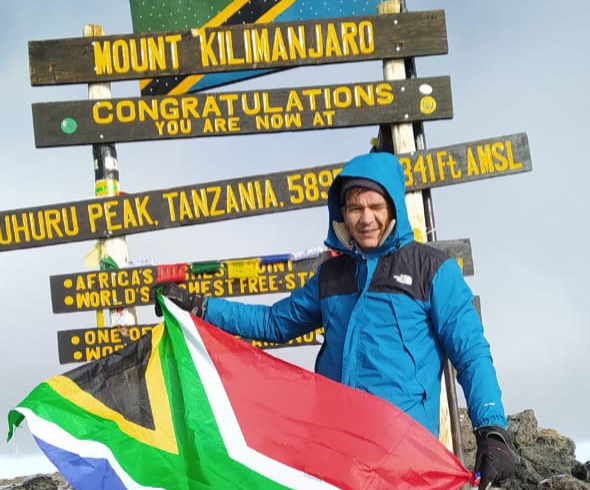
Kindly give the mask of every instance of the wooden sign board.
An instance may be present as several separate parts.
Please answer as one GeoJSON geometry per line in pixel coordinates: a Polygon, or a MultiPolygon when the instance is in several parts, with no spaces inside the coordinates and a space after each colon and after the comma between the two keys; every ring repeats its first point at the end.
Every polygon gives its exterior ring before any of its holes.
{"type": "MultiPolygon", "coordinates": [[[[125,347],[153,329],[157,324],[121,326],[98,328],[74,329],[57,332],[59,363],[64,364],[92,361],[104,357],[125,347]]],[[[272,350],[293,347],[304,347],[321,345],[324,339],[323,334],[323,326],[282,344],[248,339],[242,339],[251,345],[264,350],[272,350]]],[[[479,296],[474,296],[473,304],[481,318],[481,302],[479,296]]]]}
{"type": "MultiPolygon", "coordinates": [[[[123,348],[152,330],[157,324],[122,326],[66,330],[57,332],[59,360],[60,364],[92,361],[106,356],[123,348]]],[[[259,341],[248,339],[243,340],[258,348],[266,350],[290,347],[309,346],[320,345],[323,340],[323,328],[320,328],[282,344],[259,341]]]]}
{"type": "Polygon", "coordinates": [[[397,81],[384,81],[262,90],[206,93],[184,95],[39,103],[32,105],[36,147],[46,147],[114,143],[137,141],[269,133],[341,128],[389,123],[447,119],[452,117],[451,87],[449,76],[397,81]]]}
{"type": "MultiPolygon", "coordinates": [[[[51,276],[50,282],[53,313],[64,313],[147,305],[153,302],[150,296],[150,289],[155,284],[169,279],[169,271],[185,265],[145,266],[111,270],[84,272],[51,276]]],[[[229,272],[229,264],[238,259],[222,262],[219,272],[193,275],[187,272],[184,281],[179,281],[191,292],[216,297],[237,297],[241,296],[290,292],[301,287],[315,272],[319,265],[331,256],[328,252],[316,258],[268,264],[258,264],[253,274],[234,276],[229,272]]],[[[458,261],[465,275],[473,275],[473,262],[470,243],[468,239],[428,243],[433,247],[443,250],[458,261]]]]}
{"type": "MultiPolygon", "coordinates": [[[[0,252],[5,251],[134,234],[144,232],[320,206],[326,205],[329,186],[344,164],[340,163],[295,170],[137,193],[0,212],[0,252]]],[[[398,155],[405,172],[407,192],[411,191],[455,184],[531,171],[532,166],[526,133],[510,135],[398,155]]]]}
{"type": "Polygon", "coordinates": [[[300,66],[441,54],[449,52],[443,10],[370,16],[361,16],[263,24],[243,24],[232,26],[210,27],[174,32],[154,32],[130,35],[76,38],[29,42],[30,81],[32,85],[46,85],[114,81],[178,75],[202,74],[243,70],[284,68],[300,66]]]}

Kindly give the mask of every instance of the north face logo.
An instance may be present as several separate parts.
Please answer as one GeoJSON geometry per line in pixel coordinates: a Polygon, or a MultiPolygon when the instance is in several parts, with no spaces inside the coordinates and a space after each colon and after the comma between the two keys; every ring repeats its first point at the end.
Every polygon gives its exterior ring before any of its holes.
{"type": "Polygon", "coordinates": [[[411,286],[413,282],[413,281],[412,277],[406,274],[401,274],[397,275],[392,276],[397,282],[401,284],[411,286]]]}

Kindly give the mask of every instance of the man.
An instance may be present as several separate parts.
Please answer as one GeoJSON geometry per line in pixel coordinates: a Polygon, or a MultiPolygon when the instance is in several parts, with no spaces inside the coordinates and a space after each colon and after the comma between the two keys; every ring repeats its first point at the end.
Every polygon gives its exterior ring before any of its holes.
{"type": "Polygon", "coordinates": [[[172,283],[162,285],[162,293],[185,309],[228,332],[249,338],[282,343],[322,326],[325,330],[324,341],[316,361],[315,372],[347,385],[376,395],[394,404],[438,436],[440,385],[445,351],[457,370],[457,377],[463,389],[478,445],[476,468],[481,474],[481,490],[513,474],[514,458],[495,370],[479,317],[472,304],[473,297],[455,260],[431,247],[415,242],[405,204],[405,184],[402,169],[396,157],[387,153],[369,153],[354,158],[346,164],[331,186],[328,194],[329,226],[325,245],[341,254],[322,264],[315,275],[301,288],[271,306],[242,304],[238,302],[192,294],[172,283]]]}

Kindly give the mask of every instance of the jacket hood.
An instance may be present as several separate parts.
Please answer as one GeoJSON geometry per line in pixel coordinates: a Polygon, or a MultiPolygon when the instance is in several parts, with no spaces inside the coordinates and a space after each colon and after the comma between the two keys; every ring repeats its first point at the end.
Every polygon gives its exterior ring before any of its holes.
{"type": "Polygon", "coordinates": [[[351,249],[341,235],[345,227],[342,213],[341,190],[343,180],[348,177],[368,179],[378,183],[385,189],[394,205],[396,213],[396,222],[393,230],[381,245],[370,251],[368,255],[388,253],[413,240],[414,236],[409,220],[405,203],[405,179],[401,165],[397,157],[389,153],[379,152],[356,156],[346,163],[342,170],[334,180],[328,193],[329,226],[325,246],[340,252],[350,253],[351,249]]]}

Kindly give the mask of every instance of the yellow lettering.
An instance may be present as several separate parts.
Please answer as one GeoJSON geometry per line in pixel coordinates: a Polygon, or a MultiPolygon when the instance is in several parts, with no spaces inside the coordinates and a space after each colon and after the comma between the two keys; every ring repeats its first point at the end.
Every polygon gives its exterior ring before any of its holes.
{"type": "Polygon", "coordinates": [[[238,95],[234,94],[220,93],[218,96],[219,100],[223,102],[226,102],[227,106],[227,113],[229,116],[233,116],[235,111],[234,110],[234,102],[238,99],[238,95]]]}
{"type": "Polygon", "coordinates": [[[201,214],[206,217],[210,215],[208,205],[206,189],[201,189],[200,196],[194,188],[191,192],[191,196],[193,204],[195,214],[198,218],[201,214]]]}
{"type": "Polygon", "coordinates": [[[467,175],[470,176],[475,175],[479,175],[480,173],[478,166],[471,147],[467,147],[467,175]]]}
{"type": "Polygon", "coordinates": [[[97,75],[112,74],[112,62],[110,45],[110,41],[105,41],[101,43],[100,41],[94,41],[93,45],[95,68],[97,75]]]}
{"type": "Polygon", "coordinates": [[[272,51],[271,61],[276,61],[280,59],[283,60],[288,60],[288,53],[281,32],[280,28],[277,27],[275,30],[273,46],[272,51]]]}
{"type": "Polygon", "coordinates": [[[76,285],[75,287],[76,291],[82,291],[86,289],[86,284],[83,276],[79,275],[76,278],[76,285]]]}
{"type": "Polygon", "coordinates": [[[124,100],[117,103],[116,110],[116,114],[118,121],[125,123],[132,122],[136,119],[136,115],[135,104],[130,100],[124,100]]]}
{"type": "Polygon", "coordinates": [[[161,35],[156,38],[150,37],[148,39],[148,50],[149,58],[150,70],[158,70],[156,69],[164,70],[166,67],[166,60],[164,39],[161,35]]]}
{"type": "Polygon", "coordinates": [[[135,201],[135,205],[138,216],[139,225],[144,226],[146,223],[151,225],[155,223],[152,218],[147,209],[147,205],[150,197],[147,195],[141,198],[136,196],[135,201]]]}
{"type": "Polygon", "coordinates": [[[507,140],[506,143],[507,152],[509,161],[509,165],[510,169],[518,169],[523,167],[523,163],[521,162],[514,162],[514,159],[512,149],[512,144],[510,140],[507,140]]]}
{"type": "Polygon", "coordinates": [[[170,43],[170,51],[171,69],[177,69],[179,66],[178,48],[178,44],[181,40],[181,34],[173,34],[165,36],[165,42],[170,43]]]}
{"type": "Polygon", "coordinates": [[[170,218],[173,223],[177,220],[174,205],[174,198],[178,196],[178,192],[173,191],[175,192],[166,192],[162,194],[162,197],[167,200],[168,204],[168,209],[170,218]]]}
{"type": "Polygon", "coordinates": [[[179,202],[179,219],[182,220],[187,219],[185,218],[193,219],[194,217],[190,203],[187,196],[185,192],[181,192],[179,202]]]}
{"type": "Polygon", "coordinates": [[[252,61],[252,51],[251,36],[251,32],[248,28],[243,31],[243,42],[244,46],[245,62],[247,63],[251,63],[252,61]]]}
{"type": "Polygon", "coordinates": [[[93,113],[93,120],[98,124],[108,124],[113,121],[113,117],[112,113],[113,105],[111,102],[102,100],[104,101],[98,101],[94,104],[92,109],[93,113]],[[101,114],[101,109],[106,109],[107,113],[104,117],[101,114]]]}
{"type": "Polygon", "coordinates": [[[96,220],[104,216],[103,212],[103,208],[101,204],[97,203],[92,203],[88,205],[88,216],[89,220],[90,228],[92,232],[96,232],[97,229],[96,224],[96,220]]]}
{"type": "Polygon", "coordinates": [[[297,110],[302,111],[304,110],[302,102],[296,90],[290,90],[286,106],[286,111],[289,112],[293,110],[293,107],[296,107],[297,110]]]}
{"type": "Polygon", "coordinates": [[[329,23],[327,26],[326,40],[325,45],[325,57],[342,56],[342,51],[338,34],[333,23],[329,23]]]}
{"type": "Polygon", "coordinates": [[[108,230],[118,230],[122,228],[122,224],[114,224],[113,221],[117,214],[116,210],[111,210],[112,206],[114,208],[120,204],[116,201],[112,200],[113,201],[108,201],[104,202],[105,217],[108,230]]]}
{"type": "Polygon", "coordinates": [[[208,117],[211,112],[217,116],[221,118],[222,114],[216,100],[214,96],[210,95],[206,97],[203,109],[202,110],[202,117],[208,117]]]}
{"type": "Polygon", "coordinates": [[[238,193],[240,197],[240,201],[242,210],[255,210],[256,206],[254,190],[252,182],[248,182],[245,186],[241,181],[238,185],[238,193]]]}
{"type": "Polygon", "coordinates": [[[311,48],[308,52],[310,58],[319,58],[323,56],[324,49],[323,47],[323,43],[322,24],[316,24],[315,29],[315,37],[316,45],[315,50],[311,48]]]}
{"type": "Polygon", "coordinates": [[[240,211],[239,204],[238,206],[238,201],[231,187],[227,185],[226,193],[227,191],[226,204],[226,209],[228,213],[234,212],[239,213],[240,211]]]}
{"type": "Polygon", "coordinates": [[[386,105],[391,104],[394,100],[394,95],[392,92],[392,86],[387,83],[381,83],[376,86],[377,102],[380,105],[386,105]]]}
{"type": "Polygon", "coordinates": [[[271,207],[279,207],[278,200],[275,193],[271,183],[270,179],[265,179],[265,200],[264,205],[265,209],[269,209],[271,207]]]}
{"type": "Polygon", "coordinates": [[[252,31],[252,43],[253,61],[257,63],[269,60],[270,46],[267,27],[261,29],[252,31]]]}
{"type": "Polygon", "coordinates": [[[219,53],[219,60],[221,65],[226,65],[227,61],[225,49],[225,38],[222,31],[221,33],[221,31],[217,33],[217,39],[219,46],[218,55],[219,53]]]}
{"type": "Polygon", "coordinates": [[[147,41],[144,37],[139,39],[140,44],[140,48],[138,50],[137,44],[137,40],[133,39],[130,40],[130,51],[129,56],[132,70],[138,73],[144,72],[148,70],[148,65],[149,61],[147,55],[147,41]]]}
{"type": "Polygon", "coordinates": [[[349,107],[352,103],[352,94],[350,88],[345,86],[341,86],[334,89],[333,94],[334,105],[339,108],[345,108],[349,107]]]}
{"type": "Polygon", "coordinates": [[[369,86],[365,88],[361,86],[355,85],[354,89],[354,93],[355,103],[356,107],[360,107],[364,104],[370,106],[374,106],[375,102],[373,86],[369,86]]]}
{"type": "Polygon", "coordinates": [[[178,99],[171,97],[166,97],[160,101],[160,109],[162,117],[166,119],[178,119],[180,113],[178,105],[178,99]]]}
{"type": "Polygon", "coordinates": [[[480,168],[482,174],[493,173],[494,171],[494,167],[493,165],[491,148],[489,144],[484,145],[478,145],[477,150],[480,168]]]}
{"type": "Polygon", "coordinates": [[[129,72],[130,68],[130,64],[129,49],[127,43],[122,39],[118,39],[113,42],[112,47],[112,60],[114,71],[118,73],[125,73],[129,72]]]}
{"type": "Polygon", "coordinates": [[[508,169],[508,161],[507,157],[503,154],[504,150],[504,144],[501,142],[496,142],[491,145],[492,156],[494,160],[494,167],[496,171],[504,171],[508,169]]]}
{"type": "Polygon", "coordinates": [[[208,37],[205,29],[201,29],[198,31],[200,39],[200,46],[201,60],[203,67],[218,66],[218,62],[212,47],[215,37],[215,33],[211,34],[208,37]]]}
{"type": "Polygon", "coordinates": [[[360,43],[359,41],[360,51],[364,54],[368,54],[374,52],[375,48],[374,41],[374,30],[372,22],[368,20],[359,22],[359,29],[360,43]]]}
{"type": "Polygon", "coordinates": [[[128,229],[130,225],[137,228],[137,221],[133,211],[134,211],[132,205],[126,198],[123,202],[123,225],[124,229],[128,229]]]}
{"type": "Polygon", "coordinates": [[[319,88],[312,88],[310,89],[305,89],[301,91],[301,95],[308,97],[309,101],[309,106],[310,110],[316,110],[316,97],[321,95],[323,91],[319,88]]]}
{"type": "Polygon", "coordinates": [[[248,101],[248,94],[243,92],[242,96],[242,108],[243,112],[247,115],[255,115],[259,113],[261,108],[260,95],[259,91],[252,94],[253,100],[253,108],[250,108],[248,101]]]}
{"type": "Polygon", "coordinates": [[[280,106],[275,106],[273,107],[270,102],[269,92],[262,92],[262,104],[264,108],[264,112],[267,113],[276,113],[283,112],[283,108],[280,106]]]}
{"type": "Polygon", "coordinates": [[[203,133],[207,134],[208,133],[213,133],[214,131],[213,122],[209,119],[208,118],[204,121],[203,132],[203,133]]]}
{"type": "Polygon", "coordinates": [[[305,32],[303,26],[298,26],[296,34],[293,27],[289,25],[287,33],[287,38],[289,41],[289,56],[291,60],[302,59],[306,59],[306,51],[305,32]]]}
{"type": "Polygon", "coordinates": [[[213,201],[211,205],[211,215],[213,216],[225,214],[225,211],[221,209],[217,209],[217,205],[218,205],[221,195],[221,189],[219,186],[217,186],[207,189],[213,192],[213,201]]]}
{"type": "Polygon", "coordinates": [[[355,55],[359,54],[359,48],[356,41],[357,29],[357,25],[353,22],[341,22],[341,31],[343,48],[342,50],[345,55],[355,54],[355,55]]]}

